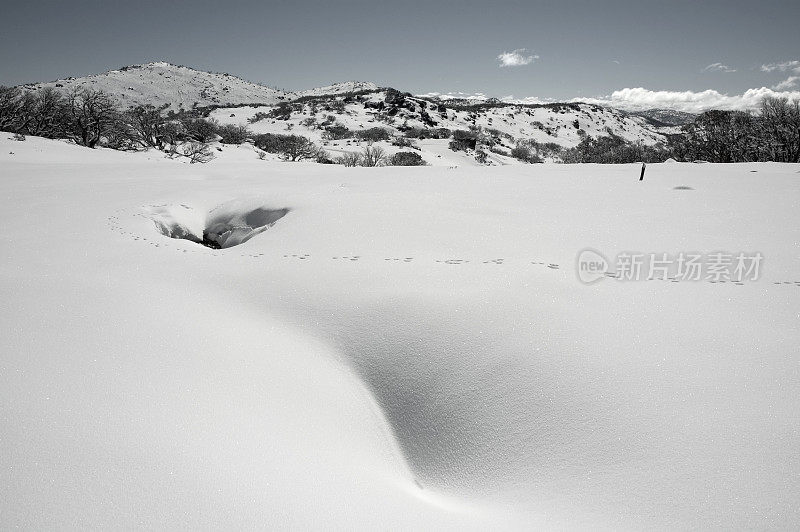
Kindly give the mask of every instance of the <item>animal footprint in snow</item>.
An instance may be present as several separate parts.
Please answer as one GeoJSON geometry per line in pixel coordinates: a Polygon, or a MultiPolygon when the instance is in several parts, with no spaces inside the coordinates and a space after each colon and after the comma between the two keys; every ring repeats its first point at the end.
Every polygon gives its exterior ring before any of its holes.
{"type": "Polygon", "coordinates": [[[488,260],[483,262],[483,264],[491,264],[491,263],[500,265],[503,264],[504,260],[503,258],[496,258],[498,259],[494,259],[488,260]]]}
{"type": "Polygon", "coordinates": [[[557,264],[551,263],[547,265],[548,268],[553,269],[559,269],[559,265],[557,264]]]}
{"type": "Polygon", "coordinates": [[[447,259],[445,260],[437,260],[436,262],[452,265],[457,265],[464,264],[469,262],[469,260],[461,259],[447,259]]]}
{"type": "Polygon", "coordinates": [[[287,255],[289,254],[282,256],[285,258],[295,258],[301,260],[305,260],[311,257],[309,254],[304,254],[300,255],[296,254],[287,255]]]}

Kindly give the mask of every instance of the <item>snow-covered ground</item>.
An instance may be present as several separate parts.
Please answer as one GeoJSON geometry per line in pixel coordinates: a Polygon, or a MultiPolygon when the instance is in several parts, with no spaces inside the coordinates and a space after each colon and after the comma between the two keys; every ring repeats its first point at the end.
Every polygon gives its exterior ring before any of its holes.
{"type": "Polygon", "coordinates": [[[0,190],[3,251],[0,354],[0,527],[35,529],[94,528],[390,528],[797,529],[800,525],[800,231],[800,167],[786,164],[651,164],[642,183],[637,165],[539,165],[492,167],[356,168],[259,160],[251,148],[226,146],[208,165],[189,165],[158,154],[92,150],[36,138],[17,142],[0,137],[0,190]],[[578,282],[575,260],[584,247],[604,253],[761,252],[760,279],[741,283],[661,280],[578,282]],[[235,226],[240,245],[217,250],[163,233],[201,235],[211,222],[235,226]]]}

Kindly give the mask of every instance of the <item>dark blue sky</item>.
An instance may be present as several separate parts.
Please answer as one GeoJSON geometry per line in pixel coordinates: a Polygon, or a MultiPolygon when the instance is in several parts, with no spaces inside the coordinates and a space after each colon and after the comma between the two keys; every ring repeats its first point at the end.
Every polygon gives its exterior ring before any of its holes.
{"type": "Polygon", "coordinates": [[[752,87],[773,86],[790,77],[791,69],[763,71],[760,65],[800,60],[800,1],[571,1],[545,2],[399,1],[203,1],[31,1],[5,2],[0,19],[0,84],[15,84],[96,73],[126,65],[162,60],[206,70],[227,72],[268,85],[297,90],[356,78],[417,93],[457,91],[560,99],[606,95],[625,86],[667,91],[698,91],[709,89],[737,95],[752,87]],[[521,57],[539,56],[528,65],[501,67],[497,55],[519,49],[521,57]],[[727,65],[704,71],[708,64],[727,65]]]}

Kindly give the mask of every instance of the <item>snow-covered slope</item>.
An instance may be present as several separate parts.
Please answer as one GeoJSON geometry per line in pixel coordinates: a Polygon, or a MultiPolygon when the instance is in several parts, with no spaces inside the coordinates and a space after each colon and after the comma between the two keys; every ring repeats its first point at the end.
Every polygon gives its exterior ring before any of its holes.
{"type": "Polygon", "coordinates": [[[648,119],[657,124],[662,124],[666,126],[681,126],[692,123],[696,119],[697,115],[692,113],[670,109],[650,109],[642,111],[628,111],[630,115],[643,117],[648,119]]]}
{"type": "Polygon", "coordinates": [[[363,91],[370,91],[377,90],[378,86],[371,82],[349,81],[306,90],[298,91],[291,93],[292,98],[331,95],[363,91]]]}
{"type": "Polygon", "coordinates": [[[193,69],[164,62],[155,62],[146,64],[130,66],[96,75],[59,80],[51,82],[26,85],[25,88],[33,90],[43,87],[56,87],[68,91],[74,88],[88,88],[105,91],[114,97],[125,107],[143,104],[152,104],[157,106],[168,103],[173,110],[219,105],[234,105],[254,103],[270,104],[288,98],[285,92],[247,81],[229,74],[204,72],[193,69]]]}
{"type": "Polygon", "coordinates": [[[33,138],[19,143],[0,136],[0,221],[4,254],[0,277],[0,529],[505,529],[724,530],[800,528],[800,372],[800,279],[797,164],[651,164],[642,183],[637,165],[535,165],[495,168],[364,168],[261,161],[249,147],[223,147],[207,165],[185,165],[156,152],[122,153],[33,138]],[[646,274],[636,283],[605,279],[588,287],[576,279],[576,254],[588,246],[613,257],[617,252],[762,252],[760,279],[739,284],[672,280],[646,274]],[[263,230],[239,246],[216,250],[164,235],[165,228],[197,230],[226,220],[263,230]]]}
{"type": "Polygon", "coordinates": [[[377,89],[376,85],[370,82],[350,81],[296,92],[279,90],[245,80],[226,73],[211,73],[163,62],[154,62],[145,64],[129,66],[95,75],[68,78],[49,82],[24,85],[26,90],[37,90],[43,87],[55,87],[67,92],[75,88],[88,88],[104,91],[113,96],[125,107],[149,103],[157,106],[168,103],[172,110],[220,106],[235,106],[249,104],[273,104],[302,97],[331,95],[377,89]]]}
{"type": "MultiPolygon", "coordinates": [[[[551,143],[567,148],[576,146],[584,136],[598,137],[613,134],[630,141],[651,145],[665,140],[664,136],[643,117],[631,116],[616,110],[595,105],[574,103],[568,104],[523,105],[452,102],[433,101],[400,93],[392,89],[361,89],[372,91],[366,94],[331,96],[300,100],[292,104],[293,110],[289,119],[263,118],[254,122],[257,115],[263,116],[273,110],[274,106],[264,106],[215,109],[210,116],[222,123],[244,125],[255,133],[296,134],[306,136],[321,145],[333,155],[362,150],[366,143],[351,139],[331,140],[326,138],[326,127],[343,126],[355,132],[375,127],[385,128],[394,136],[403,137],[409,129],[418,128],[460,130],[478,129],[493,143],[494,151],[487,150],[490,164],[525,164],[510,157],[510,151],[520,141],[535,141],[542,144],[551,143]]],[[[475,152],[454,152],[448,149],[449,139],[412,140],[413,146],[430,165],[476,165],[475,152]]],[[[377,143],[388,152],[409,151],[409,147],[394,146],[389,142],[377,143]]]]}

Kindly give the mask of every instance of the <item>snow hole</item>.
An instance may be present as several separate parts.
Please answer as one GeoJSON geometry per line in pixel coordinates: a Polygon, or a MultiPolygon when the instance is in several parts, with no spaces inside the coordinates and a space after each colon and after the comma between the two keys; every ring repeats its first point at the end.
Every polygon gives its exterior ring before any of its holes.
{"type": "Polygon", "coordinates": [[[289,212],[289,208],[270,208],[263,206],[245,208],[241,202],[229,202],[213,209],[206,214],[184,204],[174,205],[152,206],[146,209],[159,232],[163,235],[171,238],[188,240],[213,249],[223,249],[241,244],[272,226],[289,212]]]}

